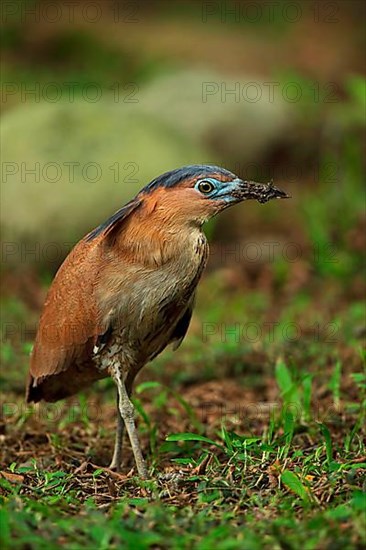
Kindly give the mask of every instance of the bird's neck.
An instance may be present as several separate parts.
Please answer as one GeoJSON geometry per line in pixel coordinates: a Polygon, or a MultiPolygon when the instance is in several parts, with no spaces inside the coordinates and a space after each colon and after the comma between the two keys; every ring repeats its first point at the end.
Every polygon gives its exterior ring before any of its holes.
{"type": "Polygon", "coordinates": [[[153,267],[158,267],[188,255],[194,250],[197,242],[205,241],[205,237],[202,231],[202,223],[198,220],[184,220],[178,215],[168,215],[159,210],[155,210],[151,212],[142,210],[138,216],[132,216],[123,232],[117,237],[116,244],[121,254],[131,262],[153,267]]]}

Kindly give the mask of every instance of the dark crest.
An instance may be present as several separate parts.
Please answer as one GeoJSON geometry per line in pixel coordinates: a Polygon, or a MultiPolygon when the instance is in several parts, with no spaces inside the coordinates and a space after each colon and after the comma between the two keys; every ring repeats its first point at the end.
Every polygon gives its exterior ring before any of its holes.
{"type": "Polygon", "coordinates": [[[181,168],[166,172],[153,180],[143,188],[142,192],[148,193],[159,187],[164,187],[168,188],[176,185],[180,182],[186,179],[189,179],[201,176],[203,177],[208,176],[214,173],[222,175],[230,179],[236,177],[229,171],[220,167],[212,165],[189,165],[181,168]]]}

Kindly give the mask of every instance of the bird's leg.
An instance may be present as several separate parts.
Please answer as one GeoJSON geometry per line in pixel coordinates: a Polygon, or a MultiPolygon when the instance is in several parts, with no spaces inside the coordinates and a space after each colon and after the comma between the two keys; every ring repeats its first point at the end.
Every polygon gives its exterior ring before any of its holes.
{"type": "MultiPolygon", "coordinates": [[[[114,450],[112,460],[109,468],[119,472],[121,468],[122,458],[122,453],[124,430],[125,426],[124,421],[121,415],[119,405],[119,394],[118,389],[116,393],[117,415],[117,421],[115,441],[114,450]]],[[[128,376],[125,382],[125,387],[129,398],[131,395],[134,378],[134,374],[133,376],[128,376]]]]}
{"type": "Polygon", "coordinates": [[[117,390],[116,400],[117,404],[117,421],[115,441],[114,450],[112,460],[109,468],[115,470],[119,472],[121,468],[122,456],[122,446],[124,431],[124,421],[121,415],[119,407],[119,394],[117,390]]]}
{"type": "MultiPolygon", "coordinates": [[[[141,451],[134,419],[134,408],[129,398],[119,365],[113,365],[111,372],[118,389],[118,407],[119,415],[124,423],[129,437],[138,473],[141,478],[147,478],[148,474],[146,464],[141,451]]],[[[116,442],[118,438],[118,426],[117,431],[116,442]]],[[[119,452],[115,448],[115,452],[119,452]]]]}

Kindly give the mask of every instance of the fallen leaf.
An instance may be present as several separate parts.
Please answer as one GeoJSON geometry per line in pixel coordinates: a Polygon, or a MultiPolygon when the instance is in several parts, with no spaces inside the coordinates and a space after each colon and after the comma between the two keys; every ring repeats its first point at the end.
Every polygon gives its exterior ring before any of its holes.
{"type": "Polygon", "coordinates": [[[22,475],[10,473],[11,472],[0,471],[0,476],[6,479],[12,483],[23,483],[24,480],[24,476],[22,475]]]}

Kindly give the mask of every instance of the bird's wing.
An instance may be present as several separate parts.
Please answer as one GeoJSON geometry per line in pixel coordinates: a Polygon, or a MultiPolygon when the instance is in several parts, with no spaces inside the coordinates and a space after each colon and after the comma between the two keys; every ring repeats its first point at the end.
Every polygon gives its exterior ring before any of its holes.
{"type": "Polygon", "coordinates": [[[173,341],[173,350],[175,351],[181,344],[188,330],[191,319],[195,301],[195,294],[193,294],[188,306],[183,315],[178,322],[176,326],[171,340],[173,341]]]}
{"type": "MultiPolygon", "coordinates": [[[[68,374],[70,384],[74,383],[73,378],[89,363],[97,337],[105,332],[106,328],[99,324],[99,314],[95,296],[95,285],[97,280],[99,264],[97,258],[98,252],[94,244],[85,246],[82,240],[67,258],[59,270],[52,284],[46,299],[30,361],[30,377],[27,396],[30,401],[39,393],[35,389],[47,378],[54,377],[73,368],[68,374]]],[[[41,396],[47,399],[47,394],[41,396]]],[[[94,378],[98,373],[93,372],[94,378]]]]}
{"type": "Polygon", "coordinates": [[[101,338],[108,333],[109,328],[102,319],[108,318],[97,298],[97,289],[103,274],[104,251],[115,231],[121,231],[128,216],[140,205],[139,201],[132,201],[77,244],[59,269],[48,293],[39,325],[35,343],[31,356],[29,378],[27,388],[27,401],[42,399],[55,400],[73,394],[83,387],[103,376],[94,366],[91,360],[94,346],[99,344],[101,338]]]}

